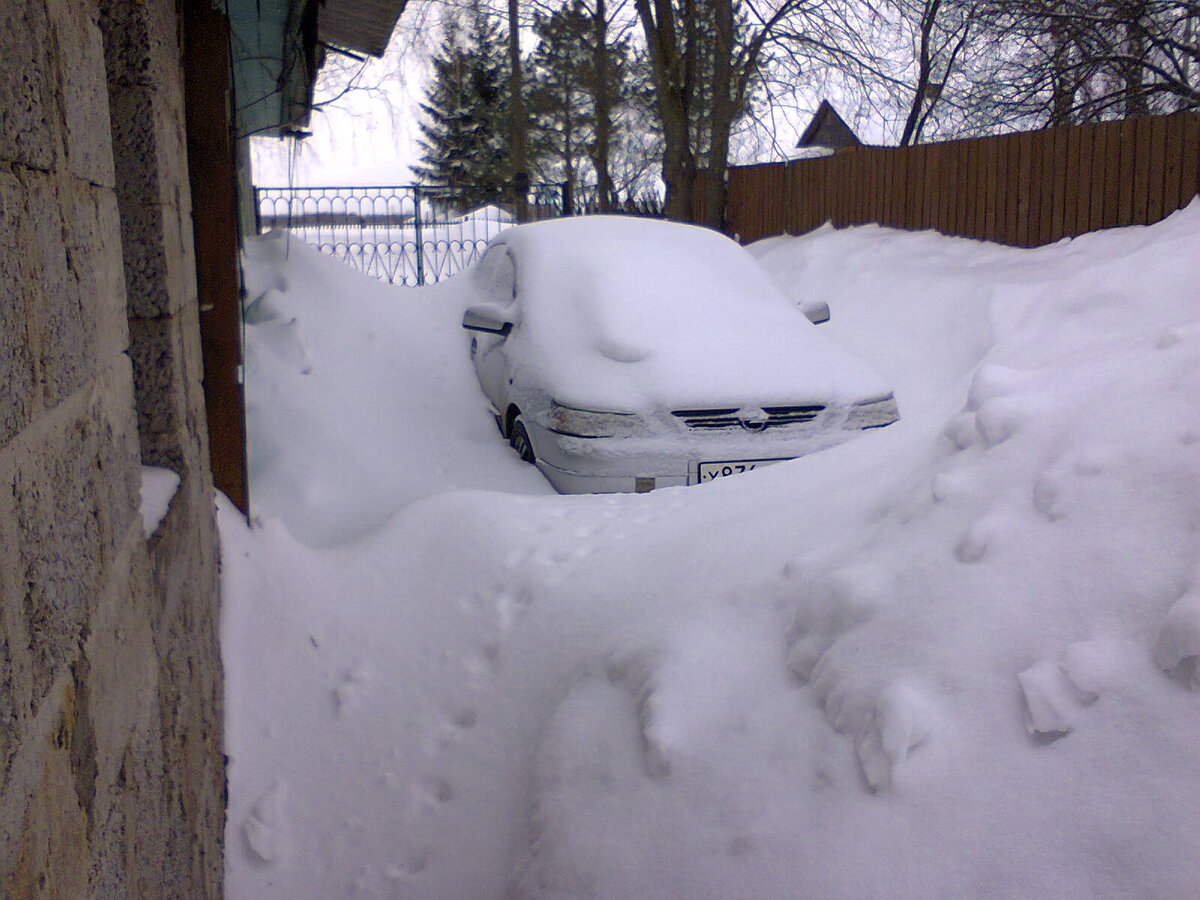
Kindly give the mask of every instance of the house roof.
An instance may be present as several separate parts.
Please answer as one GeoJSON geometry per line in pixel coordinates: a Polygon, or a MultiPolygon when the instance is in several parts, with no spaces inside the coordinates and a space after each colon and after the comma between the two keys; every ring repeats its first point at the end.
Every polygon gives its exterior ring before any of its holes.
{"type": "Polygon", "coordinates": [[[318,15],[318,39],[323,43],[376,56],[383,56],[395,25],[406,6],[407,0],[322,0],[318,15]]]}
{"type": "Polygon", "coordinates": [[[798,148],[813,147],[826,147],[839,148],[849,146],[860,146],[861,142],[851,129],[827,100],[822,100],[812,120],[806,128],[797,145],[798,148]]]}
{"type": "Polygon", "coordinates": [[[231,43],[238,109],[238,130],[240,134],[286,134],[306,126],[313,101],[313,87],[324,56],[324,44],[378,56],[384,52],[395,24],[408,0],[227,0],[226,6],[232,30],[231,43]]]}

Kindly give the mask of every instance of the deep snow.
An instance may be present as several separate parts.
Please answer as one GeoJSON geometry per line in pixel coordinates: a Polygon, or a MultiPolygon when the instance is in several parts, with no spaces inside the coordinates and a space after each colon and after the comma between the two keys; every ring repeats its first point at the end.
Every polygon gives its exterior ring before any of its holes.
{"type": "Polygon", "coordinates": [[[834,314],[825,332],[879,369],[895,386],[903,421],[834,449],[709,485],[625,496],[557,496],[501,442],[470,372],[456,281],[418,291],[381,286],[302,246],[267,237],[248,251],[253,303],[247,335],[253,529],[221,507],[230,789],[227,872],[230,897],[613,898],[846,897],[1176,897],[1200,895],[1200,570],[1200,203],[1155,226],[1101,233],[1031,251],[870,227],[768,240],[752,249],[795,299],[826,298],[834,314]]]}

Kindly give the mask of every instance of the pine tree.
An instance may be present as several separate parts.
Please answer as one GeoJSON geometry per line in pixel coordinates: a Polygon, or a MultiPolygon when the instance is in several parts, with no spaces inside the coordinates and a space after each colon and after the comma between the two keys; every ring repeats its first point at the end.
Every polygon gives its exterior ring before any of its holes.
{"type": "Polygon", "coordinates": [[[468,33],[464,35],[452,19],[446,22],[446,35],[433,61],[434,75],[425,103],[421,104],[427,120],[421,123],[422,165],[413,168],[421,182],[446,188],[437,194],[442,201],[463,211],[487,203],[497,203],[507,197],[511,177],[510,142],[507,122],[509,102],[504,41],[498,27],[477,4],[472,7],[468,33]]]}
{"type": "MultiPolygon", "coordinates": [[[[568,183],[573,193],[579,181],[599,182],[599,169],[606,164],[599,160],[597,113],[601,79],[597,67],[599,41],[595,16],[581,0],[575,0],[551,13],[535,14],[534,31],[539,41],[530,58],[529,101],[531,158],[537,161],[537,173],[542,180],[568,183]]],[[[604,89],[607,106],[619,108],[630,102],[635,90],[631,73],[631,50],[627,39],[606,42],[604,49],[604,89]]],[[[620,125],[609,124],[606,136],[609,150],[621,143],[620,125]]]]}

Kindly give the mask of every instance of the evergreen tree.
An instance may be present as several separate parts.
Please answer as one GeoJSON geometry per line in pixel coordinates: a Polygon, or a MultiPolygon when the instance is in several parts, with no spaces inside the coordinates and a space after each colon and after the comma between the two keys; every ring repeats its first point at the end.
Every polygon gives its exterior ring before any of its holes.
{"type": "Polygon", "coordinates": [[[509,98],[504,40],[496,23],[489,20],[477,3],[471,9],[468,32],[465,36],[452,19],[446,22],[446,35],[433,61],[434,75],[425,103],[420,104],[427,120],[421,123],[422,165],[413,168],[421,182],[444,187],[438,198],[463,210],[487,203],[497,203],[506,198],[512,175],[508,122],[509,98]]]}
{"type": "Polygon", "coordinates": [[[540,180],[569,183],[573,194],[579,182],[601,183],[601,171],[610,176],[608,159],[612,149],[623,144],[620,111],[636,99],[637,89],[633,75],[632,52],[627,38],[605,42],[601,50],[595,13],[581,0],[574,0],[551,13],[536,13],[533,27],[539,41],[529,60],[530,153],[540,180]],[[599,147],[598,111],[608,118],[604,131],[605,149],[599,147]]]}

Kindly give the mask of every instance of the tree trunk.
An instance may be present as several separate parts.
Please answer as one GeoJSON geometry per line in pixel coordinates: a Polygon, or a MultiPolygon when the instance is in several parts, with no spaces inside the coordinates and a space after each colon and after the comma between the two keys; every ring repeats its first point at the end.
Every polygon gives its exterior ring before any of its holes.
{"type": "Polygon", "coordinates": [[[931,80],[931,70],[930,43],[933,26],[937,16],[941,0],[927,0],[921,23],[917,80],[913,101],[898,145],[904,147],[916,142],[919,135],[918,127],[931,80]]]}
{"type": "Polygon", "coordinates": [[[528,198],[529,178],[527,156],[527,133],[528,125],[524,102],[519,41],[519,0],[508,0],[508,45],[510,66],[511,126],[511,157],[513,169],[512,183],[514,215],[519,223],[528,219],[528,198]]]}
{"type": "Polygon", "coordinates": [[[683,69],[677,42],[673,12],[669,0],[654,0],[653,11],[648,0],[635,0],[637,12],[646,38],[655,88],[656,102],[663,131],[664,145],[662,175],[666,188],[665,215],[669,220],[690,221],[692,217],[692,194],[696,177],[696,161],[689,139],[689,124],[684,98],[683,69]]]}
{"type": "Polygon", "coordinates": [[[594,19],[594,91],[596,143],[593,163],[597,176],[597,189],[599,212],[604,213],[611,212],[615,198],[609,160],[611,137],[611,94],[609,80],[609,59],[608,55],[606,5],[605,0],[596,0],[594,19]]]}
{"type": "Polygon", "coordinates": [[[1137,61],[1142,59],[1146,49],[1146,40],[1141,18],[1144,12],[1142,3],[1135,2],[1126,5],[1125,10],[1128,17],[1125,26],[1125,37],[1123,49],[1127,60],[1121,66],[1123,81],[1125,114],[1126,118],[1143,117],[1149,115],[1149,107],[1144,90],[1145,71],[1137,61]]]}
{"type": "Polygon", "coordinates": [[[1048,123],[1050,127],[1071,124],[1075,103],[1075,80],[1071,66],[1073,51],[1068,28],[1064,19],[1056,17],[1049,22],[1048,30],[1052,48],[1052,92],[1050,118],[1048,123]]]}

